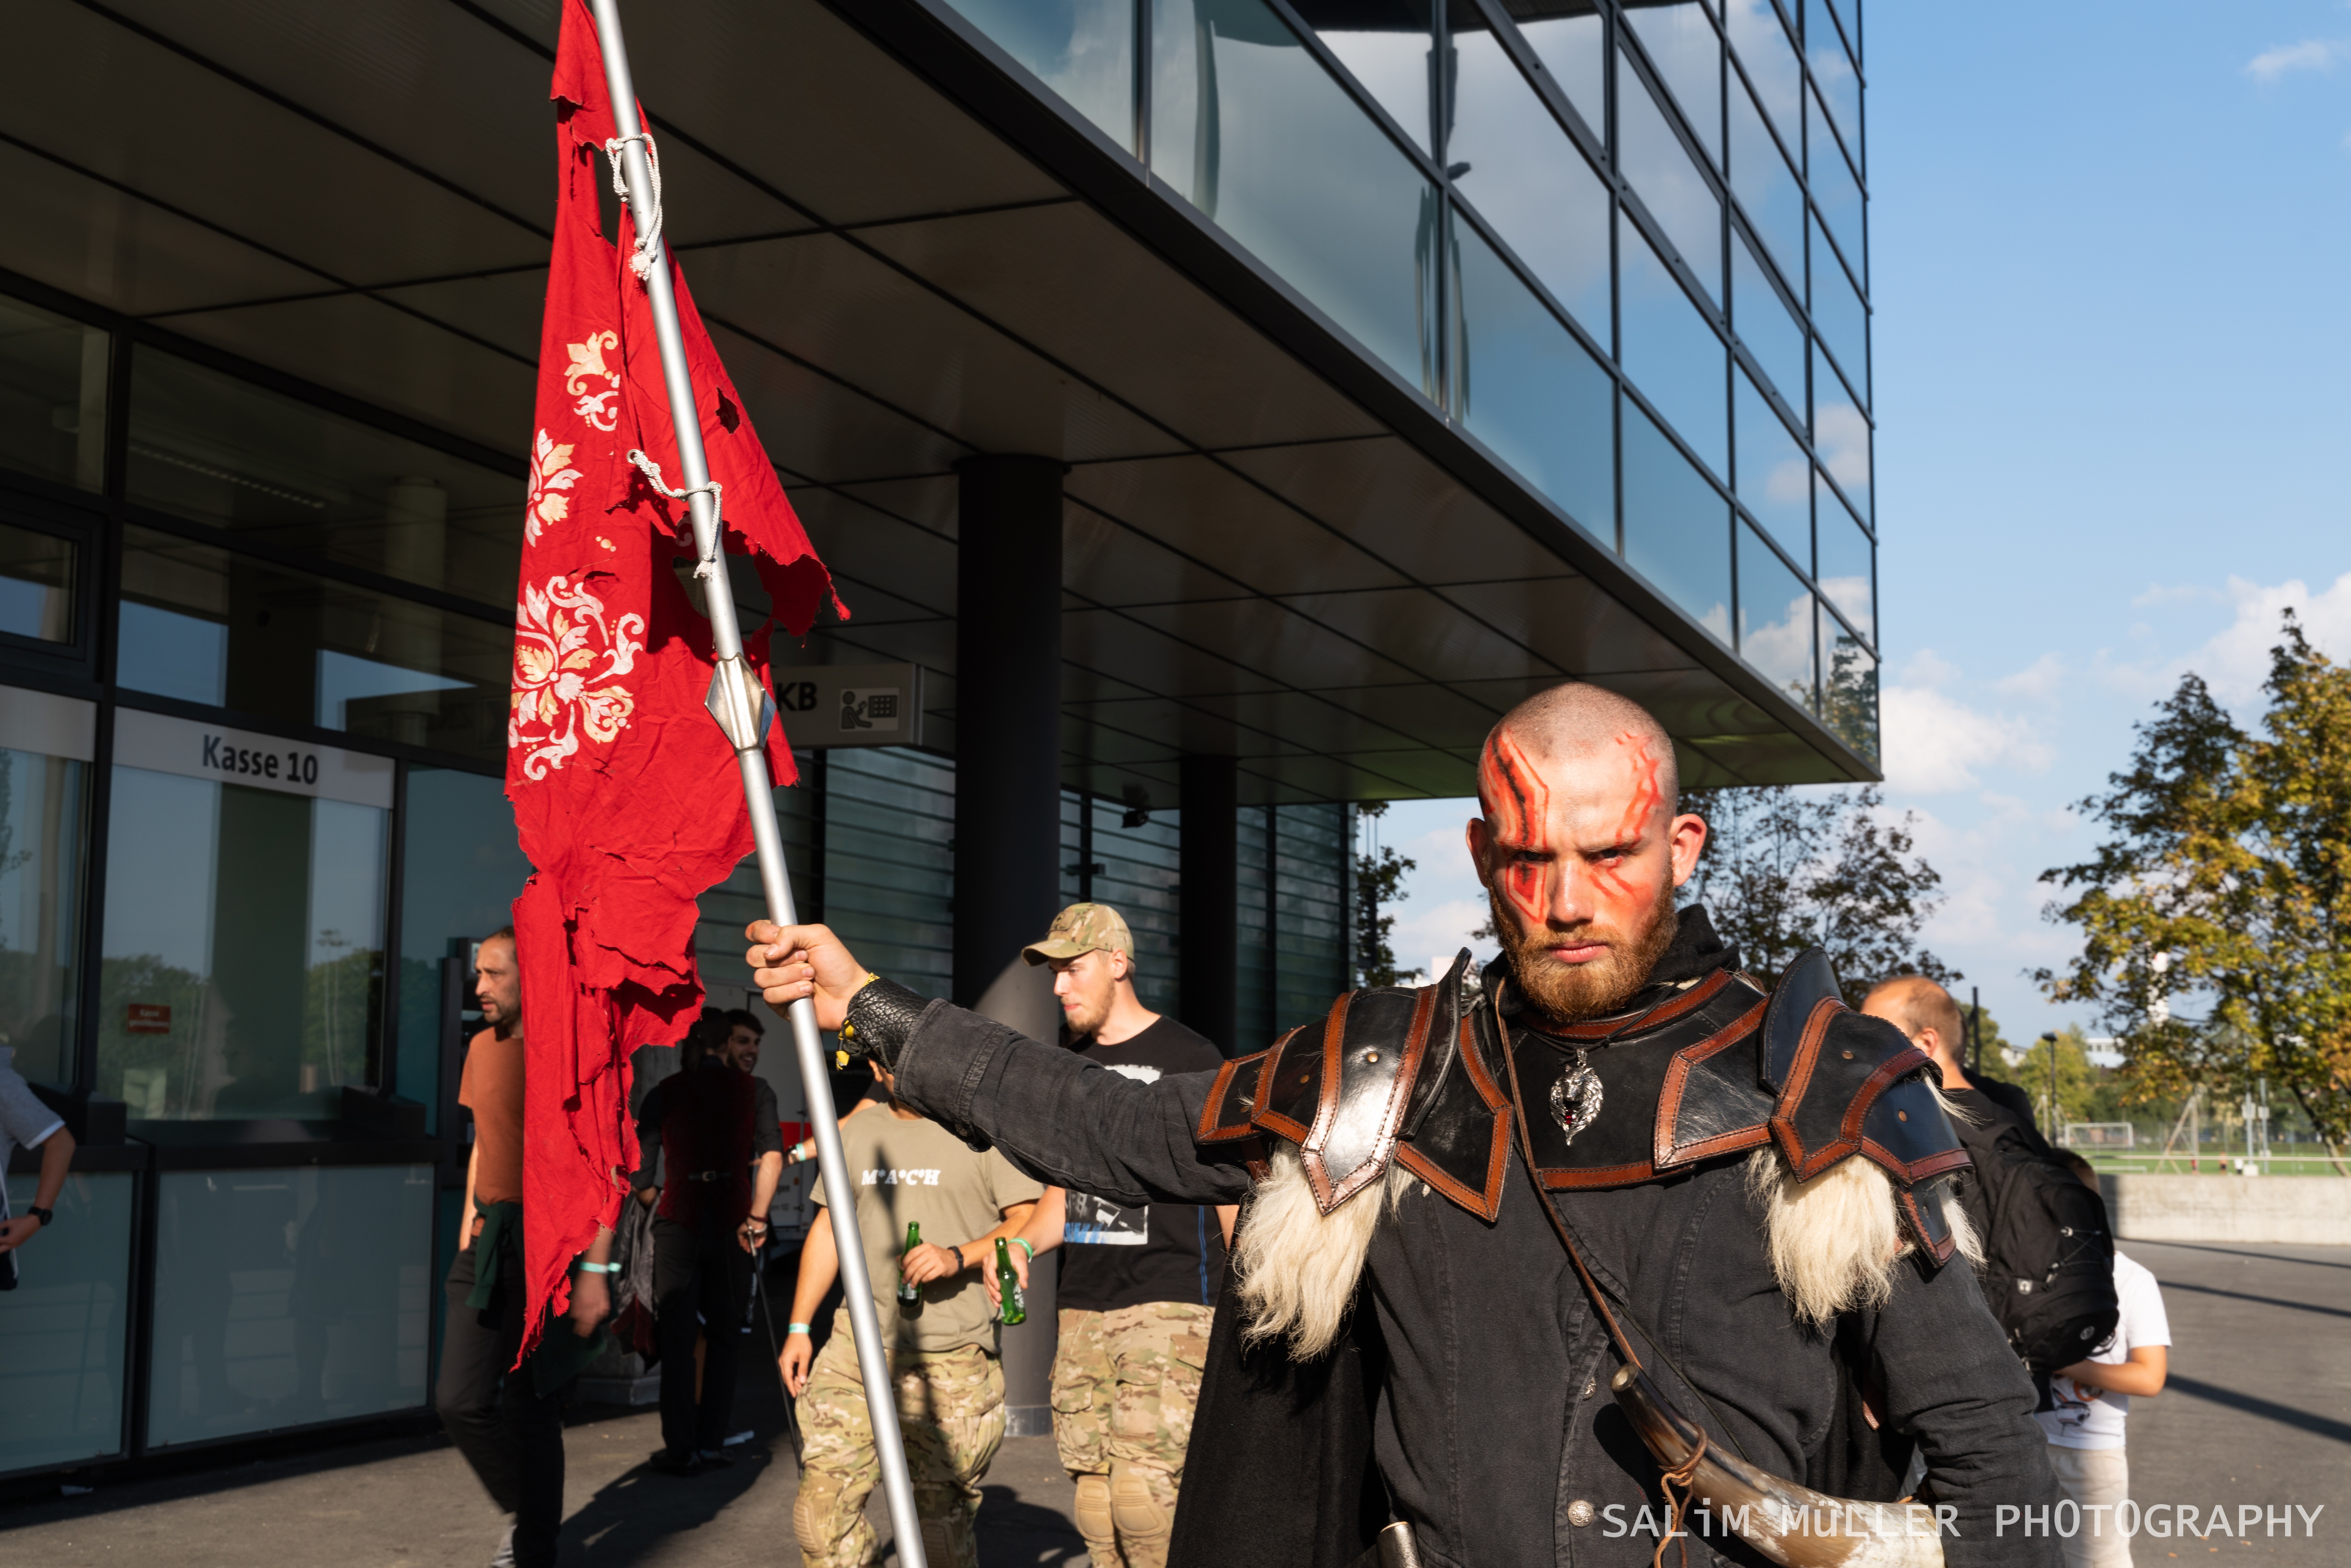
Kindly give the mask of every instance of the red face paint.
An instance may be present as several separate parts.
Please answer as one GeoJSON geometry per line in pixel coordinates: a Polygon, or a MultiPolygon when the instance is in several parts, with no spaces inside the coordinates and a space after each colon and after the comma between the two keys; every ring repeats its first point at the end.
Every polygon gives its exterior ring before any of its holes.
{"type": "MultiPolygon", "coordinates": [[[[1616,737],[1615,745],[1622,749],[1630,767],[1632,788],[1615,830],[1614,841],[1618,845],[1634,845],[1641,840],[1651,814],[1664,802],[1657,779],[1659,768],[1644,737],[1628,732],[1616,737]]],[[[1620,900],[1638,901],[1639,894],[1625,877],[1621,863],[1596,868],[1594,882],[1620,900]]]]}
{"type": "Polygon", "coordinates": [[[1489,740],[1480,764],[1480,801],[1492,826],[1497,846],[1505,858],[1499,875],[1502,893],[1533,926],[1544,925],[1546,864],[1520,858],[1520,852],[1543,852],[1548,842],[1549,790],[1514,737],[1507,729],[1498,729],[1489,740]]]}

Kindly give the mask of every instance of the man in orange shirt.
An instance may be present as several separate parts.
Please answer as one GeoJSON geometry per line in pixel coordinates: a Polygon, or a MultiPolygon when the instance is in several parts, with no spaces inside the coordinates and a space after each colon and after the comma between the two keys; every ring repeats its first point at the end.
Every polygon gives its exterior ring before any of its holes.
{"type": "Polygon", "coordinates": [[[522,1199],[525,1048],[514,931],[508,926],[481,943],[475,959],[477,1000],[487,1026],[469,1041],[458,1100],[474,1113],[475,1139],[468,1164],[465,1221],[446,1282],[448,1312],[435,1405],[449,1435],[500,1509],[513,1516],[492,1568],[554,1568],[562,1508],[564,1457],[561,1413],[564,1391],[590,1354],[608,1309],[612,1233],[604,1230],[577,1266],[570,1292],[569,1333],[550,1333],[523,1365],[515,1365],[526,1328],[522,1199]]]}

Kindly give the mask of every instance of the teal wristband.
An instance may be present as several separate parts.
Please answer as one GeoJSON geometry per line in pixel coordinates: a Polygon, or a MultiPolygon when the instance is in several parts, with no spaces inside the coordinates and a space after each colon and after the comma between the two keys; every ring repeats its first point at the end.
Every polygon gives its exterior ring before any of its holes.
{"type": "Polygon", "coordinates": [[[788,1337],[791,1334],[807,1335],[810,1333],[810,1325],[804,1322],[795,1322],[789,1324],[787,1332],[788,1337]]]}
{"type": "Polygon", "coordinates": [[[1009,1239],[1022,1247],[1029,1260],[1033,1261],[1035,1255],[1034,1246],[1024,1237],[1015,1236],[1009,1239]]]}
{"type": "Polygon", "coordinates": [[[607,1275],[616,1274],[622,1272],[622,1266],[616,1263],[604,1263],[601,1264],[583,1260],[577,1263],[575,1267],[578,1271],[607,1275]]]}

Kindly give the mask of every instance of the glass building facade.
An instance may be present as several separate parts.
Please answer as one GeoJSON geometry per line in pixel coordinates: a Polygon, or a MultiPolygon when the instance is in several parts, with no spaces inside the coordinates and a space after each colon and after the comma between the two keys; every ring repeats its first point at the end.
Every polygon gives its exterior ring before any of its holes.
{"type": "Polygon", "coordinates": [[[1079,0],[1057,5],[948,0],[974,26],[1401,380],[1864,758],[1878,755],[1862,0],[1688,0],[1641,5],[1572,0],[1079,0]]]}

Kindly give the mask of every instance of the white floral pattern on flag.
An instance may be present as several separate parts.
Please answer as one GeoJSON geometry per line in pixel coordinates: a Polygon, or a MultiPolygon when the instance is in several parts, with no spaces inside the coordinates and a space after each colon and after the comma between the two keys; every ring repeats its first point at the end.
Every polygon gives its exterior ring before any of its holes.
{"type": "Polygon", "coordinates": [[[631,673],[636,655],[643,651],[644,617],[630,612],[608,626],[604,604],[583,586],[558,575],[541,588],[527,588],[517,610],[516,653],[507,747],[521,751],[524,776],[537,780],[580,751],[583,740],[608,746],[625,728],[634,710],[635,697],[615,678],[631,673]]]}

